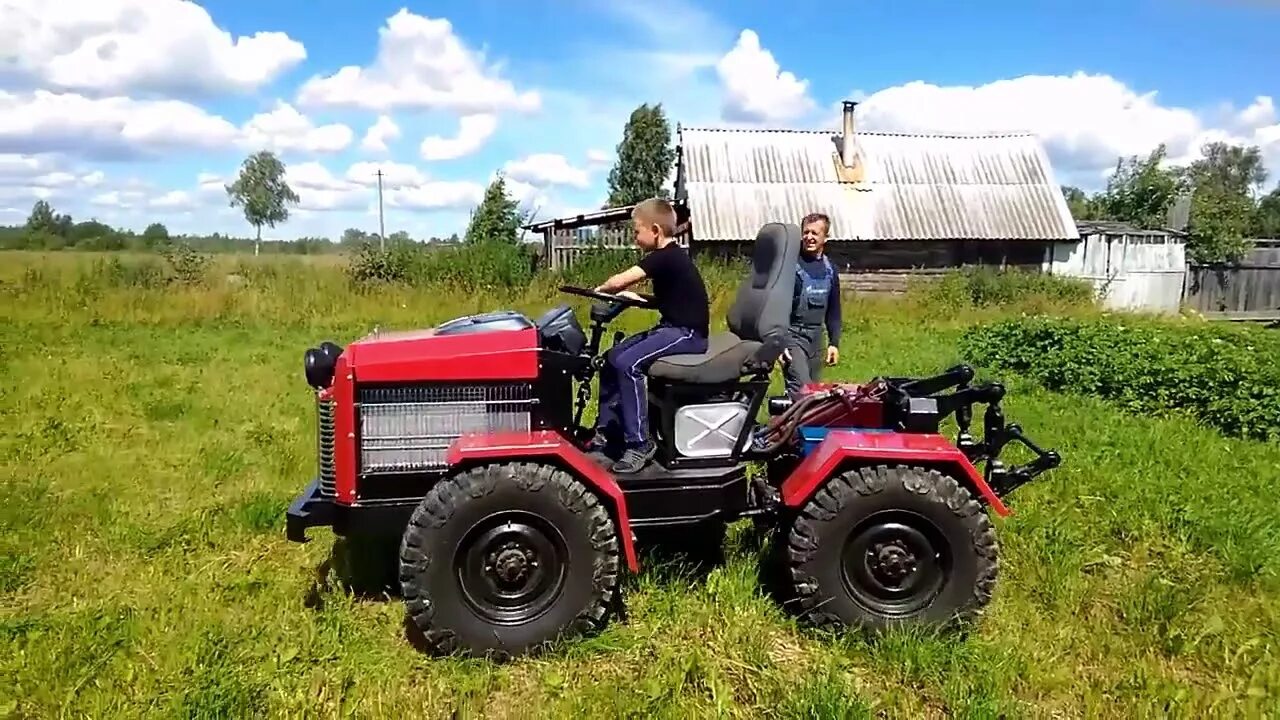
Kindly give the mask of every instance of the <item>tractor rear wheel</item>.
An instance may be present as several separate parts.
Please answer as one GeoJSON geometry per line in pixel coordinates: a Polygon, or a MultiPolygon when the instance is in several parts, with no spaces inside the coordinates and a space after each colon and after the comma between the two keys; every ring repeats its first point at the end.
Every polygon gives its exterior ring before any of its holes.
{"type": "Polygon", "coordinates": [[[800,510],[791,524],[776,536],[777,552],[790,600],[814,624],[828,628],[855,627],[875,631],[903,623],[949,624],[974,619],[991,600],[997,573],[997,543],[992,525],[982,506],[954,478],[931,469],[902,466],[878,466],[853,469],[830,479],[800,510]]]}
{"type": "Polygon", "coordinates": [[[595,495],[569,474],[552,466],[529,463],[505,463],[476,467],[439,482],[414,511],[402,539],[400,551],[400,581],[408,615],[431,652],[507,658],[531,651],[558,639],[595,632],[605,626],[618,589],[620,554],[616,525],[595,495]]]}

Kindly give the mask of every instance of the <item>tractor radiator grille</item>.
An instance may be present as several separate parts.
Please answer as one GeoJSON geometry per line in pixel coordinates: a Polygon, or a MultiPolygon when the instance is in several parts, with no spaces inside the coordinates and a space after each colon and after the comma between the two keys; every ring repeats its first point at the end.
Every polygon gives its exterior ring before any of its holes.
{"type": "Polygon", "coordinates": [[[531,385],[517,384],[448,386],[442,385],[360,389],[360,412],[361,466],[365,473],[429,471],[445,467],[447,450],[452,441],[463,434],[508,431],[528,431],[531,426],[534,401],[531,385]]]}
{"type": "Polygon", "coordinates": [[[322,494],[331,497],[335,495],[334,434],[334,402],[329,399],[318,400],[317,407],[317,452],[319,468],[319,486],[322,494]]]}

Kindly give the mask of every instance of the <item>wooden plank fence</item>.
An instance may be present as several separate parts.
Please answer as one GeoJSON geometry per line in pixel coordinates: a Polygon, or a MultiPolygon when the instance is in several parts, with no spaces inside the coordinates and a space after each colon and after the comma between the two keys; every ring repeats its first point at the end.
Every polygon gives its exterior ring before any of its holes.
{"type": "Polygon", "coordinates": [[[1209,316],[1227,319],[1271,320],[1280,319],[1280,243],[1267,242],[1258,244],[1236,265],[1188,265],[1184,287],[1183,306],[1209,316]]]}
{"type": "MultiPolygon", "coordinates": [[[[562,270],[570,268],[583,253],[598,249],[613,250],[635,250],[633,231],[628,223],[622,223],[617,225],[589,227],[573,229],[556,229],[550,232],[550,241],[547,249],[549,266],[552,270],[562,270]]],[[[677,238],[678,243],[687,248],[687,238],[677,238]]]]}

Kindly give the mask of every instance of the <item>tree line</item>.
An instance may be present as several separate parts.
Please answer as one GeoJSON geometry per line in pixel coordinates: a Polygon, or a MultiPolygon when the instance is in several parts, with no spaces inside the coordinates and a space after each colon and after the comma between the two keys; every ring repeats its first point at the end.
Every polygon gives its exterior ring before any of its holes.
{"type": "Polygon", "coordinates": [[[1247,238],[1280,238],[1280,184],[1264,195],[1261,191],[1269,175],[1258,146],[1235,145],[1219,141],[1203,145],[1200,157],[1185,166],[1169,163],[1165,144],[1160,144],[1147,156],[1120,157],[1104,189],[1092,195],[1069,185],[1061,189],[1075,220],[1118,220],[1143,229],[1171,229],[1186,232],[1189,259],[1200,264],[1238,261],[1247,248],[1247,238]]]}

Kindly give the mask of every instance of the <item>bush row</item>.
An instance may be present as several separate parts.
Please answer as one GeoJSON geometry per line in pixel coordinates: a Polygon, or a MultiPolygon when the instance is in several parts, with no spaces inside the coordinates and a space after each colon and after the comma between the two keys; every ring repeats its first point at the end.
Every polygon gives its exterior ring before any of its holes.
{"type": "Polygon", "coordinates": [[[1280,438],[1280,334],[1263,328],[1219,326],[1201,322],[1178,323],[1110,316],[1092,320],[1039,317],[1012,319],[976,328],[961,340],[961,352],[973,363],[1027,375],[1049,389],[1089,394],[1114,401],[1132,412],[1146,414],[1186,413],[1228,435],[1268,440],[1280,438]]]}
{"type": "Polygon", "coordinates": [[[1044,273],[1015,270],[1004,270],[986,266],[965,268],[945,274],[942,278],[928,284],[923,290],[923,296],[927,303],[943,307],[980,307],[1005,306],[1017,303],[1038,303],[1049,307],[1086,306],[1093,304],[1096,298],[1095,288],[1088,280],[1044,273]]]}

